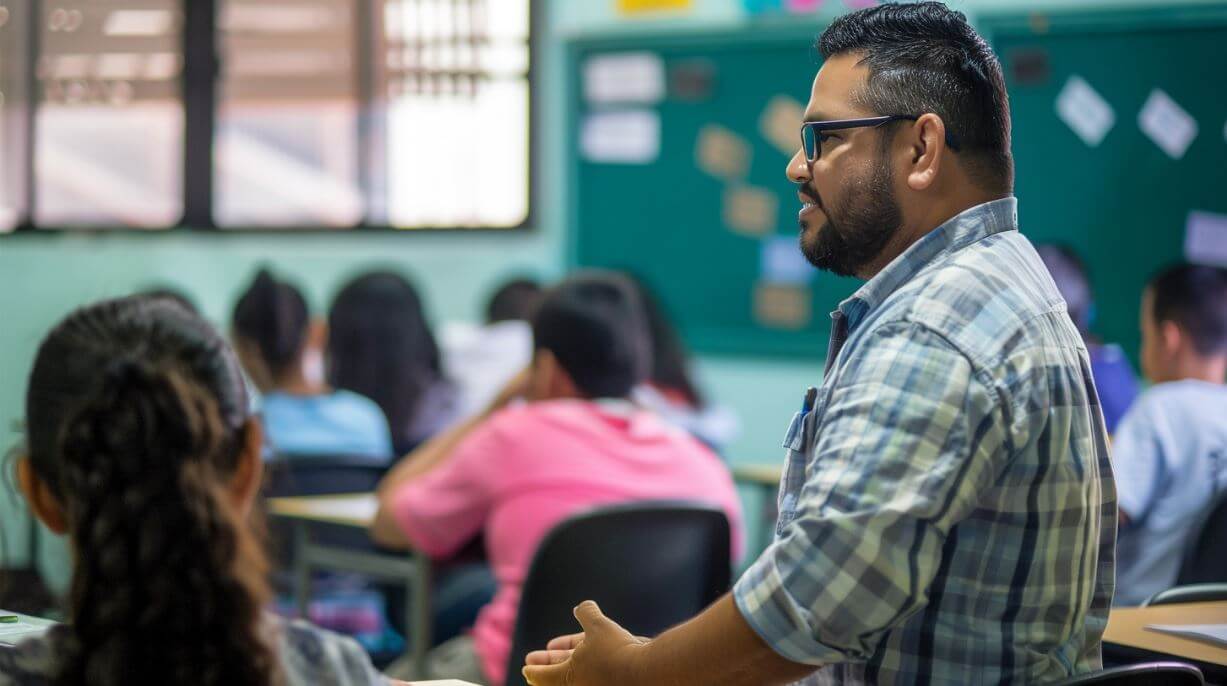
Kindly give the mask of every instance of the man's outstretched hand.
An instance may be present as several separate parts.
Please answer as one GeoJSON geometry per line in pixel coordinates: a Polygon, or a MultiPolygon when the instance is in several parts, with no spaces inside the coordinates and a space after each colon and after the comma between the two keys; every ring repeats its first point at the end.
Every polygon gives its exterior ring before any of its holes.
{"type": "Polygon", "coordinates": [[[585,601],[575,608],[574,614],[583,629],[582,633],[559,637],[550,641],[545,650],[535,651],[528,654],[523,672],[526,681],[532,686],[617,686],[636,683],[637,665],[650,641],[636,637],[602,614],[595,601],[585,601]]]}

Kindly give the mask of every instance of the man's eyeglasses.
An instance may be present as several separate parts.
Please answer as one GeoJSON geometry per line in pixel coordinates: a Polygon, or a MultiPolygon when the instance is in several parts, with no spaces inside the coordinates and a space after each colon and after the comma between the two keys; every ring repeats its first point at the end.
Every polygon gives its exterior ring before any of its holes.
{"type": "MultiPolygon", "coordinates": [[[[802,142],[807,162],[812,163],[818,160],[821,155],[821,143],[827,139],[826,131],[859,128],[876,128],[892,122],[904,120],[909,121],[915,121],[919,119],[919,115],[888,115],[876,117],[810,122],[803,122],[801,129],[802,142]]],[[[953,136],[947,131],[946,140],[947,146],[957,152],[958,146],[953,136]]]]}

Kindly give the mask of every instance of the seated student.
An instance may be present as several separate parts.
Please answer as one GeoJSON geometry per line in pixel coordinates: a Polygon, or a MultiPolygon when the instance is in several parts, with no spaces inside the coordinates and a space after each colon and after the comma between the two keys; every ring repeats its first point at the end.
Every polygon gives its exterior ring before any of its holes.
{"type": "Polygon", "coordinates": [[[1141,359],[1144,374],[1154,385],[1142,394],[1124,418],[1115,436],[1112,453],[1122,527],[1118,533],[1116,605],[1135,605],[1175,584],[1184,553],[1197,534],[1198,525],[1218,498],[1227,493],[1227,364],[1227,269],[1181,264],[1167,269],[1152,279],[1143,296],[1141,311],[1142,344],[1141,359]]]}
{"type": "Polygon", "coordinates": [[[1138,395],[1139,385],[1133,370],[1123,350],[1118,345],[1099,342],[1090,331],[1095,304],[1084,264],[1072,248],[1063,245],[1045,244],[1035,248],[1048,269],[1062,297],[1066,302],[1068,314],[1087,345],[1092,371],[1104,416],[1106,428],[1110,435],[1115,433],[1118,424],[1138,395]]]}
{"type": "Polygon", "coordinates": [[[458,417],[458,400],[456,387],[443,375],[439,350],[425,317],[418,293],[406,279],[394,272],[376,271],[357,277],[342,288],[335,298],[329,312],[328,379],[336,388],[349,390],[374,400],[386,417],[396,456],[404,455],[422,442],[453,423],[458,417]]]}
{"type": "Polygon", "coordinates": [[[236,305],[233,315],[232,332],[235,348],[246,371],[262,394],[262,413],[272,453],[278,455],[334,455],[391,458],[393,450],[388,424],[378,405],[367,397],[343,389],[332,390],[322,382],[323,364],[319,345],[311,340],[311,327],[307,305],[301,293],[290,284],[276,280],[267,270],[261,270],[236,305]]]}
{"type": "Polygon", "coordinates": [[[508,381],[529,364],[532,354],[531,316],[541,296],[541,286],[531,279],[518,278],[501,285],[491,297],[487,305],[484,325],[456,322],[445,324],[440,335],[445,373],[459,386],[461,415],[466,418],[484,410],[508,381]]]}
{"type": "Polygon", "coordinates": [[[262,611],[269,600],[264,555],[247,521],[261,481],[261,422],[249,413],[247,395],[237,362],[221,337],[201,318],[167,299],[136,296],[99,303],[74,312],[50,331],[38,350],[26,395],[26,440],[17,462],[18,482],[34,513],[54,532],[67,534],[74,553],[67,622],[0,654],[0,684],[251,685],[386,684],[356,642],[298,622],[285,622],[262,611]]]}
{"type": "Polygon", "coordinates": [[[651,364],[647,381],[636,387],[632,396],[636,403],[657,413],[668,422],[686,430],[713,449],[719,451],[736,438],[739,431],[738,418],[729,409],[709,402],[692,378],[687,353],[678,333],[671,323],[658,299],[642,280],[635,280],[635,284],[641,296],[651,342],[651,364]]]}
{"type": "Polygon", "coordinates": [[[446,557],[482,530],[499,587],[495,600],[482,610],[472,634],[438,647],[431,655],[430,673],[420,678],[456,678],[498,685],[504,681],[521,587],[539,543],[553,527],[576,512],[601,505],[637,500],[690,499],[718,505],[728,514],[734,534],[733,550],[739,550],[742,537],[740,507],[731,477],[719,458],[690,436],[627,401],[631,389],[645,377],[649,359],[639,301],[630,283],[613,275],[590,273],[570,278],[546,294],[533,320],[535,352],[531,367],[510,384],[487,411],[427,443],[394,468],[379,489],[380,505],[371,535],[386,546],[413,546],[435,557],[446,557]],[[513,406],[507,401],[524,394],[530,402],[513,406]]]}

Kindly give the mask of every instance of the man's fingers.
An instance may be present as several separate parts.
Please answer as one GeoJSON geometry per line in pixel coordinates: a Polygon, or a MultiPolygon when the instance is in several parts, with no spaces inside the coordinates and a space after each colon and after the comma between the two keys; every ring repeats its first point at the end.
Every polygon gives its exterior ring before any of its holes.
{"type": "Polygon", "coordinates": [[[585,633],[574,634],[556,637],[548,642],[546,648],[550,650],[574,650],[584,638],[585,633]]]}
{"type": "Polygon", "coordinates": [[[532,665],[537,666],[558,664],[567,661],[570,657],[573,651],[568,649],[549,649],[529,652],[526,658],[526,665],[532,665]]]}
{"type": "Polygon", "coordinates": [[[595,601],[587,600],[581,603],[574,610],[574,614],[583,629],[587,633],[599,628],[620,628],[608,618],[603,615],[595,601]]]}
{"type": "Polygon", "coordinates": [[[567,686],[567,675],[569,666],[565,663],[546,666],[526,666],[522,668],[522,674],[529,686],[567,686]]]}

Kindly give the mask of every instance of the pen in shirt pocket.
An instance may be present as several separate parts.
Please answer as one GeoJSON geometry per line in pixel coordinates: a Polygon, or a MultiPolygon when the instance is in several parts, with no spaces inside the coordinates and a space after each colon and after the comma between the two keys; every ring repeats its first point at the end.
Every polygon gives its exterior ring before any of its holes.
{"type": "Polygon", "coordinates": [[[808,416],[813,411],[817,393],[817,389],[811,386],[807,390],[804,398],[802,410],[802,442],[803,450],[808,451],[809,447],[809,429],[808,416]]]}

